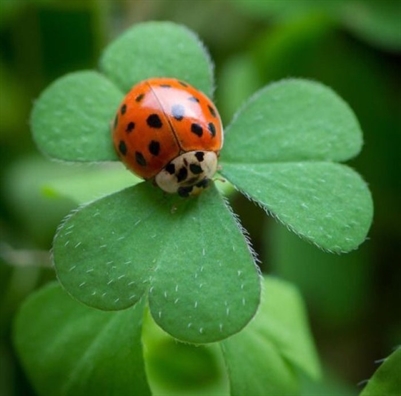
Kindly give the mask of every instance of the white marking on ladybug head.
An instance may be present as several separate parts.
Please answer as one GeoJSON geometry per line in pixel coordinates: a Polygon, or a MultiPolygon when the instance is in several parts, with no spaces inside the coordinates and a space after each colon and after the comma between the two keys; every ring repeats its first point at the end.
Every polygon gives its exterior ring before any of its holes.
{"type": "Polygon", "coordinates": [[[211,151],[202,151],[192,151],[184,153],[174,159],[161,170],[155,177],[155,182],[163,191],[170,193],[178,193],[182,196],[194,195],[207,186],[210,179],[216,174],[218,159],[216,153],[211,151]]]}

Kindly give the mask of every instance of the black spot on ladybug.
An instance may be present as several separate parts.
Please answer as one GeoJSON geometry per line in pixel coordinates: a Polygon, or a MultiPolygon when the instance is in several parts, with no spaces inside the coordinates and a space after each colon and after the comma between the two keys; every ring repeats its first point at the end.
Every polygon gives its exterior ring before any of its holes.
{"type": "Polygon", "coordinates": [[[178,195],[184,198],[190,197],[189,196],[193,189],[193,186],[189,186],[191,187],[180,187],[177,191],[178,195]]]}
{"type": "Polygon", "coordinates": [[[157,156],[159,154],[160,150],[160,143],[156,141],[152,140],[149,145],[148,148],[149,151],[152,155],[157,156]]]}
{"type": "Polygon", "coordinates": [[[201,171],[203,171],[201,166],[197,164],[190,164],[189,168],[192,173],[195,174],[199,174],[203,172],[201,171]]]}
{"type": "Polygon", "coordinates": [[[208,105],[208,107],[210,114],[214,117],[216,117],[216,112],[214,108],[212,106],[208,105]]]}
{"type": "Polygon", "coordinates": [[[175,165],[173,163],[169,163],[165,168],[165,169],[168,173],[172,175],[173,174],[175,173],[175,165]]]}
{"type": "Polygon", "coordinates": [[[114,128],[116,128],[118,124],[118,115],[117,113],[114,119],[114,128]]]}
{"type": "Polygon", "coordinates": [[[127,108],[126,104],[123,104],[120,109],[121,114],[124,115],[126,112],[127,108]]]}
{"type": "Polygon", "coordinates": [[[210,179],[206,178],[204,178],[204,179],[200,181],[200,182],[196,184],[196,187],[202,188],[206,188],[208,187],[210,183],[210,179]]]}
{"type": "Polygon", "coordinates": [[[162,127],[162,122],[160,118],[157,114],[152,114],[148,116],[147,121],[148,126],[152,128],[157,128],[157,129],[162,127]]]}
{"type": "Polygon", "coordinates": [[[185,109],[183,105],[179,104],[174,104],[171,109],[173,117],[178,121],[181,121],[183,118],[185,114],[185,109]]]}
{"type": "Polygon", "coordinates": [[[142,101],[143,97],[144,99],[145,94],[142,93],[138,95],[135,99],[136,102],[138,102],[142,101]]]}
{"type": "Polygon", "coordinates": [[[191,126],[191,132],[198,136],[199,137],[201,137],[203,133],[203,129],[202,129],[201,125],[194,123],[191,126]]]}
{"type": "Polygon", "coordinates": [[[137,163],[141,166],[146,166],[147,162],[146,164],[146,160],[143,155],[143,154],[137,151],[136,153],[135,151],[135,159],[137,163]]]}
{"type": "Polygon", "coordinates": [[[214,124],[210,122],[208,125],[208,128],[213,138],[214,136],[215,138],[216,132],[216,128],[214,124]]]}
{"type": "Polygon", "coordinates": [[[187,168],[186,167],[181,167],[176,175],[177,176],[177,180],[179,183],[183,181],[187,178],[188,174],[187,168]]]}
{"type": "Polygon", "coordinates": [[[194,102],[199,103],[200,101],[199,99],[193,96],[188,97],[188,100],[194,102]]]}
{"type": "Polygon", "coordinates": [[[195,153],[195,156],[199,162],[202,162],[204,159],[204,152],[199,151],[195,153]]]}
{"type": "Polygon", "coordinates": [[[203,158],[205,155],[206,154],[202,151],[197,151],[195,154],[196,159],[200,162],[202,162],[204,158],[203,158]]]}
{"type": "Polygon", "coordinates": [[[135,127],[135,123],[131,121],[131,122],[128,123],[126,128],[126,132],[129,133],[133,131],[135,127]]]}
{"type": "Polygon", "coordinates": [[[125,156],[127,153],[127,148],[125,142],[122,140],[121,140],[118,147],[121,154],[125,156]]]}
{"type": "Polygon", "coordinates": [[[188,84],[184,83],[186,82],[178,81],[178,83],[184,87],[188,87],[188,84]]]}
{"type": "Polygon", "coordinates": [[[169,84],[160,84],[160,87],[165,88],[171,88],[171,85],[169,84]]]}

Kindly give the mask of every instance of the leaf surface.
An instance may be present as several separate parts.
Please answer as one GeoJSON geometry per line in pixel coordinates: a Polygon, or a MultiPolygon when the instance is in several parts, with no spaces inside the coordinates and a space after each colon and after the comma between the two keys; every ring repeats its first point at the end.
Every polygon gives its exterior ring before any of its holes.
{"type": "Polygon", "coordinates": [[[69,161],[87,162],[106,161],[113,161],[118,159],[113,146],[111,135],[111,124],[116,110],[123,96],[122,92],[104,76],[94,71],[81,71],[65,75],[53,83],[44,91],[34,105],[31,117],[32,130],[34,139],[40,150],[45,154],[53,158],[69,161]]]}
{"type": "Polygon", "coordinates": [[[399,346],[397,350],[384,360],[376,371],[373,376],[368,382],[366,386],[361,393],[360,396],[374,396],[378,395],[395,396],[399,395],[401,387],[400,366],[401,368],[401,349],[399,346]]]}
{"type": "Polygon", "coordinates": [[[254,259],[246,240],[227,205],[214,186],[193,199],[183,199],[173,195],[168,195],[147,183],[143,183],[106,197],[83,207],[69,217],[60,229],[54,241],[54,258],[57,274],[62,284],[74,297],[91,306],[106,310],[120,310],[135,304],[148,290],[150,309],[153,317],[162,328],[176,338],[189,342],[200,343],[217,341],[237,332],[248,323],[258,308],[260,291],[259,276],[254,263],[254,259]]]}
{"type": "Polygon", "coordinates": [[[315,161],[345,161],[358,154],[362,145],[362,132],[355,116],[347,104],[331,89],[319,83],[301,79],[286,79],[269,85],[250,98],[236,115],[230,125],[226,128],[224,148],[221,155],[222,162],[239,163],[257,163],[315,161]]]}
{"type": "Polygon", "coordinates": [[[134,308],[118,312],[105,312],[86,307],[70,298],[57,283],[52,283],[34,294],[24,303],[16,319],[14,337],[16,347],[26,370],[38,394],[45,396],[109,395],[138,394],[146,396],[151,394],[145,374],[141,340],[141,328],[143,313],[143,303],[139,304],[134,308]]]}
{"type": "Polygon", "coordinates": [[[301,297],[295,288],[286,282],[266,276],[264,282],[264,293],[260,308],[254,320],[241,332],[220,343],[225,357],[229,375],[232,395],[238,395],[251,394],[255,396],[276,395],[293,395],[299,393],[300,377],[296,374],[300,370],[313,379],[317,379],[321,376],[319,363],[307,322],[306,312],[301,297]]]}
{"type": "Polygon", "coordinates": [[[371,223],[373,214],[373,204],[368,187],[357,173],[345,165],[328,162],[300,162],[294,163],[260,164],[226,164],[223,173],[231,182],[252,199],[259,203],[262,207],[299,236],[325,250],[338,253],[352,250],[358,247],[365,239],[371,223]]]}
{"type": "Polygon", "coordinates": [[[245,194],[258,203],[295,233],[327,251],[342,252],[353,250],[365,240],[373,215],[373,204],[369,190],[359,175],[347,166],[333,163],[351,158],[359,152],[362,142],[362,135],[357,120],[348,105],[331,90],[315,82],[291,79],[275,83],[262,90],[247,102],[227,129],[226,143],[222,155],[222,175],[245,194]]]}
{"type": "Polygon", "coordinates": [[[100,62],[100,67],[124,92],[128,92],[132,86],[145,79],[153,77],[171,77],[178,78],[195,86],[207,95],[211,97],[213,93],[213,72],[210,58],[202,44],[192,31],[183,26],[168,22],[148,22],[133,26],[108,46],[104,52],[100,62]]]}

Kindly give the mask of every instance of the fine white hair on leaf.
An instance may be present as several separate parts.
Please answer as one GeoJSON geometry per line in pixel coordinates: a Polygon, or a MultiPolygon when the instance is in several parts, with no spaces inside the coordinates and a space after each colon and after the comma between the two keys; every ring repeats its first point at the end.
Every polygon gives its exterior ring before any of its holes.
{"type": "Polygon", "coordinates": [[[286,227],[288,230],[296,235],[304,241],[315,246],[319,249],[324,251],[328,253],[336,254],[340,254],[346,251],[341,249],[337,250],[330,249],[326,247],[323,247],[317,243],[312,237],[302,234],[288,223],[282,220],[280,216],[275,213],[270,209],[269,209],[268,205],[254,198],[250,194],[234,185],[237,191],[244,195],[247,199],[265,211],[266,214],[271,217],[276,221],[286,227]]]}
{"type": "Polygon", "coordinates": [[[215,89],[214,70],[214,64],[209,52],[207,48],[203,42],[195,32],[189,29],[185,26],[181,25],[187,32],[187,33],[193,37],[199,46],[206,58],[210,73],[209,74],[211,88],[211,92],[210,93],[206,93],[212,100],[214,93],[215,89]]]}
{"type": "Polygon", "coordinates": [[[259,275],[261,276],[260,267],[256,264],[260,263],[260,261],[255,251],[252,246],[249,234],[247,230],[241,224],[239,216],[234,212],[233,211],[226,197],[222,197],[223,201],[223,202],[235,221],[236,224],[238,228],[241,232],[243,236],[249,251],[253,259],[259,275]]]}

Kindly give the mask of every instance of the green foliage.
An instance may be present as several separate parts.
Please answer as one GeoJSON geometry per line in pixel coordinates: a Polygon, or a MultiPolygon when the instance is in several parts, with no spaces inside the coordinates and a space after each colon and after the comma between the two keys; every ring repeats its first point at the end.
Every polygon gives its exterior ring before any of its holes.
{"type": "MultiPolygon", "coordinates": [[[[2,131],[6,131],[11,134],[18,128],[22,110],[23,111],[27,111],[28,107],[25,99],[23,90],[13,75],[8,71],[0,58],[0,85],[1,89],[0,104],[0,118],[2,121],[2,131]]],[[[1,16],[0,17],[0,25],[1,23],[1,16]]]]}
{"type": "MultiPolygon", "coordinates": [[[[17,320],[16,343],[25,365],[39,392],[45,394],[52,385],[59,394],[94,393],[105,394],[113,391],[150,392],[145,382],[139,328],[145,303],[157,325],[175,339],[196,344],[204,344],[222,340],[223,355],[215,349],[212,354],[218,361],[215,367],[223,394],[227,389],[227,377],[233,394],[242,394],[251,388],[256,396],[265,392],[287,394],[299,391],[299,371],[313,378],[319,377],[318,364],[307,327],[303,308],[296,291],[278,281],[265,280],[266,297],[252,323],[260,301],[260,279],[253,254],[235,216],[214,184],[198,197],[187,199],[165,194],[147,182],[137,184],[137,178],[131,177],[133,186],[84,205],[70,215],[59,228],[53,244],[54,263],[59,280],[69,294],[89,307],[85,307],[70,299],[56,286],[45,289],[26,304],[17,320]],[[117,354],[117,366],[127,363],[104,389],[100,385],[107,370],[113,373],[113,360],[104,359],[113,351],[117,354]],[[45,345],[42,328],[51,324],[60,329],[61,341],[56,330],[52,330],[50,346],[45,345]],[[68,356],[64,363],[56,362],[54,352],[60,343],[68,356]],[[40,307],[44,312],[31,329],[25,329],[40,307]],[[47,369],[54,374],[54,380],[46,382],[44,375],[47,369]],[[57,316],[58,304],[66,309],[66,315],[57,316]],[[221,374],[222,358],[227,366],[228,375],[221,374]],[[138,383],[128,383],[132,375],[138,375],[138,383]],[[79,356],[75,344],[88,352],[79,356]],[[45,354],[39,358],[40,351],[35,344],[45,348],[45,354]],[[129,372],[136,365],[140,368],[135,374],[129,372]],[[127,352],[122,345],[133,346],[127,352]],[[58,382],[63,373],[71,373],[58,382]],[[100,312],[90,307],[111,312],[100,312]]],[[[364,241],[371,222],[373,209],[370,193],[360,176],[346,165],[336,163],[354,157],[361,148],[362,136],[358,123],[350,108],[330,89],[318,83],[300,79],[291,79],[272,84],[249,100],[227,128],[227,138],[221,158],[221,174],[237,188],[303,238],[328,251],[346,252],[356,248],[364,241]]],[[[116,160],[110,137],[110,123],[122,97],[136,82],[151,76],[173,76],[189,82],[211,96],[213,89],[212,69],[208,55],[193,33],[181,26],[163,22],[137,24],[105,49],[99,66],[102,72],[86,71],[70,74],[53,83],[36,102],[32,115],[33,136],[41,151],[54,158],[71,161],[94,161],[116,160]]],[[[51,182],[46,192],[65,194],[66,188],[51,182]]],[[[200,368],[210,357],[202,346],[198,353],[200,368]]],[[[149,352],[148,372],[161,361],[149,352]]],[[[176,353],[196,353],[194,346],[182,347],[178,345],[176,353]]],[[[79,191],[68,196],[83,202],[86,196],[79,191]]],[[[107,191],[112,192],[119,185],[114,183],[107,191]]],[[[193,373],[188,366],[188,378],[193,373]]]]}
{"type": "Polygon", "coordinates": [[[400,27],[401,11],[401,4],[396,0],[355,0],[357,1],[344,2],[344,7],[341,11],[341,19],[346,27],[356,35],[362,39],[372,44],[384,49],[396,52],[401,49],[401,31],[400,27]]]}
{"type": "Polygon", "coordinates": [[[227,162],[259,164],[269,162],[338,161],[348,160],[359,153],[362,143],[362,133],[356,118],[349,106],[330,89],[316,82],[299,79],[288,79],[269,85],[257,93],[242,107],[226,130],[226,139],[222,157],[223,164],[227,162]]]}
{"type": "Polygon", "coordinates": [[[222,342],[222,347],[230,376],[232,395],[238,395],[251,394],[256,396],[275,395],[293,395],[299,392],[299,377],[297,373],[302,372],[316,380],[320,377],[320,370],[318,361],[311,337],[307,326],[305,312],[300,296],[295,288],[284,282],[273,278],[265,278],[264,289],[264,295],[260,309],[254,320],[247,327],[244,331],[222,342]]]}
{"type": "Polygon", "coordinates": [[[401,368],[401,349],[399,346],[395,352],[394,352],[382,362],[380,366],[369,381],[359,396],[374,396],[378,395],[395,396],[399,395],[401,387],[400,366],[401,368]]]}
{"type": "Polygon", "coordinates": [[[212,64],[201,43],[194,33],[183,26],[166,22],[149,22],[137,26],[133,29],[129,29],[112,43],[104,52],[100,62],[100,69],[122,89],[126,92],[135,84],[150,77],[172,77],[179,78],[190,83],[210,97],[213,93],[213,81],[212,64]]]}
{"type": "Polygon", "coordinates": [[[292,0],[290,3],[285,1],[269,0],[260,1],[256,0],[233,0],[234,3],[249,14],[259,18],[266,18],[276,20],[284,20],[291,19],[304,14],[313,12],[317,13],[332,12],[342,5],[347,0],[334,0],[318,2],[314,0],[292,0]]]}
{"type": "Polygon", "coordinates": [[[300,0],[285,1],[269,0],[260,1],[256,0],[232,0],[234,4],[246,12],[255,17],[259,18],[271,19],[277,21],[286,21],[310,14],[317,14],[326,15],[342,24],[353,33],[362,39],[372,44],[388,50],[396,51],[401,48],[401,30],[399,27],[399,23],[401,15],[401,7],[399,2],[395,0],[332,0],[328,1],[300,0]]]}
{"type": "Polygon", "coordinates": [[[346,255],[329,255],[302,241],[284,227],[276,222],[270,222],[266,230],[266,246],[275,246],[266,253],[266,259],[270,264],[273,272],[278,276],[297,285],[308,305],[310,314],[320,318],[324,325],[331,331],[358,323],[366,313],[366,304],[375,298],[371,292],[372,272],[367,264],[367,257],[369,253],[369,245],[365,244],[358,250],[346,255]]]}
{"type": "Polygon", "coordinates": [[[253,94],[261,85],[260,79],[254,63],[249,56],[238,55],[234,57],[227,62],[218,77],[219,83],[219,90],[216,92],[224,95],[225,96],[218,101],[220,114],[222,117],[223,121],[229,120],[246,98],[253,94]],[[231,83],[235,80],[235,84],[231,83]]]}
{"type": "MultiPolygon", "coordinates": [[[[118,161],[110,163],[65,163],[39,158],[30,133],[29,113],[40,92],[55,79],[68,73],[95,68],[107,40],[114,39],[134,22],[167,20],[188,26],[206,43],[216,63],[215,102],[226,126],[239,107],[257,90],[270,83],[291,77],[299,77],[324,84],[340,95],[354,111],[363,130],[363,152],[348,164],[367,180],[375,200],[375,220],[363,245],[348,254],[329,254],[300,238],[239,193],[229,195],[234,212],[238,213],[261,259],[261,269],[295,284],[305,300],[324,371],[324,380],[317,382],[306,379],[301,386],[301,396],[355,396],[368,384],[367,380],[380,365],[372,360],[386,356],[393,346],[400,343],[399,303],[401,296],[400,280],[401,210],[401,189],[399,166],[401,131],[399,55],[401,4],[398,0],[342,0],[319,1],[313,0],[270,1],[244,0],[242,9],[238,6],[242,0],[184,1],[168,0],[157,1],[73,0],[1,0],[0,5],[0,246],[0,333],[0,395],[37,395],[21,368],[16,349],[11,344],[11,321],[22,301],[36,289],[56,276],[49,251],[58,223],[74,208],[133,185],[139,180],[118,161]],[[256,5],[253,15],[244,11],[256,5]]],[[[146,371],[152,394],[177,396],[229,394],[229,381],[219,343],[196,345],[177,342],[154,322],[147,306],[147,314],[142,330],[146,371]],[[147,321],[163,338],[152,343],[155,336],[146,326],[147,321]],[[152,371],[164,386],[156,387],[152,371]]],[[[251,354],[245,351],[240,369],[250,364],[249,375],[258,376],[251,354]]],[[[216,187],[233,185],[218,175],[216,187]]],[[[173,58],[174,71],[186,66],[183,58],[179,65],[173,58]]],[[[176,48],[167,43],[167,50],[173,55],[176,48]]],[[[66,351],[59,350],[60,363],[66,351]]],[[[117,81],[102,70],[108,80],[117,81]]],[[[291,197],[296,211],[297,197],[291,197]]],[[[116,86],[122,96],[126,90],[116,86]]]]}
{"type": "Polygon", "coordinates": [[[259,281],[252,255],[242,234],[223,199],[213,186],[196,200],[184,200],[173,195],[167,196],[161,191],[144,182],[136,186],[103,198],[81,209],[68,218],[56,236],[53,251],[58,278],[70,293],[88,305],[107,310],[118,310],[133,305],[148,291],[150,308],[155,321],[165,330],[179,339],[197,343],[211,342],[224,338],[240,330],[253,317],[259,302],[259,281]]]}
{"type": "Polygon", "coordinates": [[[45,90],[37,101],[33,109],[31,122],[34,138],[40,150],[51,157],[72,161],[95,161],[118,160],[110,136],[110,125],[114,117],[114,111],[124,95],[107,79],[99,73],[92,71],[85,71],[70,74],[56,81],[45,90]]]}
{"type": "Polygon", "coordinates": [[[57,179],[61,180],[66,176],[79,171],[79,169],[71,167],[67,169],[60,164],[50,163],[43,158],[36,155],[31,157],[26,157],[14,162],[13,166],[8,168],[3,180],[3,185],[7,190],[8,194],[7,199],[7,203],[12,211],[21,224],[20,229],[32,237],[39,246],[48,246],[52,239],[59,223],[61,219],[69,213],[76,205],[74,202],[67,198],[59,196],[57,200],[53,197],[43,193],[42,188],[43,184],[52,179],[57,179]]]}
{"type": "Polygon", "coordinates": [[[59,198],[64,197],[69,198],[76,203],[81,204],[89,202],[102,196],[131,186],[136,183],[142,181],[130,172],[119,162],[113,162],[93,167],[91,163],[86,166],[82,164],[76,167],[68,168],[69,172],[63,177],[59,173],[57,177],[49,177],[42,183],[41,188],[42,192],[46,196],[59,198]]]}
{"type": "Polygon", "coordinates": [[[362,142],[361,132],[356,119],[349,107],[331,90],[317,83],[300,80],[285,80],[271,85],[253,96],[243,107],[226,130],[227,137],[224,150],[221,157],[222,173],[229,181],[275,216],[289,228],[301,236],[325,250],[337,252],[350,251],[364,241],[371,222],[373,207],[369,190],[359,175],[346,166],[333,163],[332,161],[343,161],[352,157],[359,152],[362,142]]]}
{"type": "Polygon", "coordinates": [[[152,394],[191,395],[243,395],[245,390],[255,396],[276,395],[293,395],[298,393],[302,374],[317,380],[321,374],[301,298],[295,288],[287,283],[273,278],[264,278],[265,295],[262,300],[260,310],[251,324],[240,333],[222,342],[204,346],[197,346],[181,343],[163,332],[146,312],[142,327],[144,300],[134,307],[122,311],[106,312],[92,309],[73,300],[56,283],[52,283],[29,297],[18,314],[15,324],[15,343],[25,368],[39,395],[71,396],[88,394],[105,395],[137,394],[142,395],[152,394]]]}
{"type": "MultiPolygon", "coordinates": [[[[255,314],[258,302],[259,288],[253,259],[246,242],[226,205],[216,190],[212,189],[197,199],[184,201],[175,196],[165,197],[160,191],[147,185],[139,185],[85,206],[66,220],[54,241],[54,260],[59,279],[72,295],[89,305],[106,310],[118,310],[134,304],[148,291],[152,316],[162,328],[179,339],[199,343],[222,339],[240,330],[255,314]],[[219,276],[213,270],[218,264],[219,276]],[[185,324],[180,321],[182,317],[188,318],[185,324]]],[[[361,132],[352,111],[335,93],[317,83],[300,80],[287,80],[270,86],[254,97],[243,107],[227,130],[227,141],[222,156],[222,174],[246,194],[260,203],[295,232],[324,249],[332,251],[348,251],[355,248],[364,240],[371,221],[372,207],[369,192],[359,176],[348,168],[331,162],[345,160],[358,153],[361,145],[361,132]]],[[[62,159],[91,160],[115,159],[108,128],[121,94],[111,81],[96,72],[78,72],[53,83],[37,102],[33,112],[32,125],[36,142],[45,153],[62,159]],[[66,134],[60,132],[74,128],[74,133],[66,134]],[[100,106],[93,105],[100,96],[100,106]],[[88,89],[89,96],[82,95],[88,89]]],[[[153,73],[172,75],[172,65],[177,65],[175,75],[211,92],[211,69],[208,57],[192,33],[175,24],[158,22],[139,25],[129,30],[105,50],[101,64],[103,69],[126,90],[132,83],[153,73]],[[166,51],[179,41],[192,62],[184,62],[181,51],[166,51]],[[140,58],[146,50],[146,62],[159,68],[157,72],[146,68],[141,61],[133,62],[133,56],[140,58]],[[159,47],[159,36],[163,37],[163,46],[159,47]],[[127,64],[131,64],[129,72],[124,71],[127,64]]]]}
{"type": "MultiPolygon", "coordinates": [[[[122,309],[133,304],[149,291],[151,311],[156,320],[166,331],[183,340],[202,343],[224,338],[242,329],[256,312],[260,291],[258,277],[250,250],[227,206],[214,189],[199,199],[183,202],[175,197],[163,197],[160,192],[146,184],[133,189],[118,193],[85,207],[69,218],[59,232],[54,244],[54,258],[58,277],[70,293],[89,305],[108,310],[122,309]],[[222,266],[219,278],[207,265],[222,266]],[[180,317],[187,317],[189,321],[182,326],[180,317]],[[162,210],[155,210],[154,205],[159,205],[162,210]],[[217,233],[214,227],[221,222],[217,233]],[[226,242],[231,234],[230,245],[226,242]],[[176,205],[177,211],[171,214],[176,205]]],[[[110,137],[109,126],[121,95],[112,82],[96,72],[78,72],[58,80],[47,89],[35,104],[32,117],[32,126],[36,143],[46,154],[62,159],[76,159],[81,161],[115,159],[110,137]],[[101,97],[100,107],[93,105],[101,97]],[[60,133],[73,128],[74,133],[60,133]],[[111,90],[109,99],[104,90],[111,90]],[[88,89],[88,97],[81,94],[88,89]],[[77,118],[70,116],[77,113],[77,118]]],[[[150,27],[164,37],[164,50],[160,49],[151,56],[163,59],[167,74],[171,64],[182,65],[174,70],[183,75],[175,75],[211,92],[211,69],[208,57],[202,47],[186,29],[169,23],[149,23],[133,28],[107,48],[101,61],[104,69],[116,58],[123,65],[131,62],[131,47],[142,46],[140,31],[148,39],[156,36],[147,34],[150,27]],[[182,62],[181,54],[165,50],[177,44],[177,34],[193,64],[182,62]]],[[[139,61],[131,67],[131,72],[143,79],[144,68],[139,61]]],[[[118,80],[119,67],[110,67],[109,72],[118,80]]],[[[154,48],[149,42],[146,48],[154,48]]]]}
{"type": "Polygon", "coordinates": [[[55,283],[51,283],[32,296],[22,307],[15,323],[15,343],[28,374],[35,388],[40,395],[115,395],[130,394],[149,395],[150,391],[146,381],[142,354],[141,335],[141,325],[143,313],[143,303],[139,304],[133,309],[112,313],[91,309],[73,300],[55,283]]]}
{"type": "Polygon", "coordinates": [[[221,343],[215,343],[204,345],[196,345],[179,342],[166,333],[157,325],[148,311],[146,309],[143,324],[142,341],[144,345],[144,357],[147,377],[153,395],[180,396],[226,396],[230,395],[227,368],[221,350],[221,343]]]}
{"type": "Polygon", "coordinates": [[[364,241],[371,223],[373,207],[371,197],[367,186],[358,174],[348,167],[339,164],[316,162],[305,162],[307,163],[261,164],[249,165],[245,167],[241,164],[230,164],[225,166],[223,174],[235,185],[252,199],[261,204],[264,209],[273,215],[295,233],[324,250],[339,253],[347,252],[354,249],[364,241]]]}

